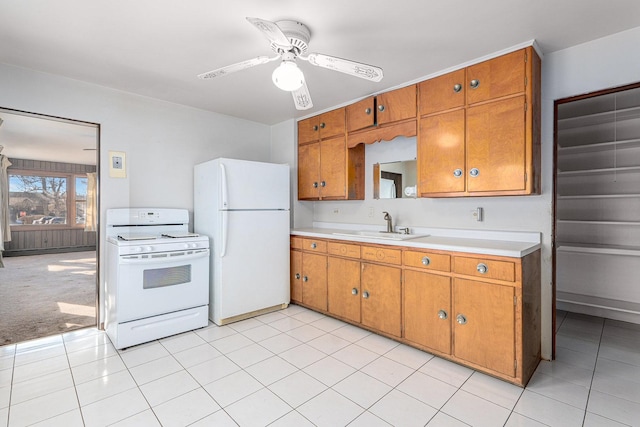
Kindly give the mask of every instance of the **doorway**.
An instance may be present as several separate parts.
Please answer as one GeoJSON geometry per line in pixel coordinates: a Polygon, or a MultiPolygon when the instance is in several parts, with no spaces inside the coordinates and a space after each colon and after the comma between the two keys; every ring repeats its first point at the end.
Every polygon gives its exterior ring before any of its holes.
{"type": "Polygon", "coordinates": [[[8,191],[0,199],[6,204],[1,216],[6,217],[1,259],[5,267],[0,269],[0,315],[3,320],[0,330],[0,346],[97,325],[99,301],[97,270],[98,234],[97,230],[98,210],[99,124],[9,109],[0,107],[0,154],[4,159],[8,191]]]}

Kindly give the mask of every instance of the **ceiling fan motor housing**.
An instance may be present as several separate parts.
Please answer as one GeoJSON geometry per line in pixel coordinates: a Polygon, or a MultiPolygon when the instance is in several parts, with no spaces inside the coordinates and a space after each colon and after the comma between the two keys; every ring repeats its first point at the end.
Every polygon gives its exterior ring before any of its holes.
{"type": "MultiPolygon", "coordinates": [[[[285,20],[274,22],[280,28],[282,32],[289,40],[294,48],[296,55],[303,54],[307,52],[311,34],[309,28],[305,25],[299,22],[290,20],[285,20]]],[[[272,42],[271,49],[278,54],[282,53],[282,49],[273,43],[272,42]]]]}

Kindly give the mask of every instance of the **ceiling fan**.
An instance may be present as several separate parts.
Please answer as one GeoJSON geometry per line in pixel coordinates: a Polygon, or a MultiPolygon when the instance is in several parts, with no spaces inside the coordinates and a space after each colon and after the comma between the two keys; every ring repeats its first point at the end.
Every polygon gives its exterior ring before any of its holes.
{"type": "Polygon", "coordinates": [[[279,67],[274,70],[272,77],[274,84],[281,89],[292,93],[296,109],[305,110],[313,106],[308,88],[302,72],[295,63],[298,58],[320,67],[329,69],[379,83],[383,77],[383,70],[378,67],[318,53],[307,53],[311,33],[307,26],[299,22],[287,20],[272,22],[257,18],[247,17],[246,19],[265,35],[271,44],[271,49],[278,54],[273,57],[261,56],[220,68],[198,75],[202,79],[209,79],[222,76],[258,65],[281,59],[282,61],[279,67]]]}

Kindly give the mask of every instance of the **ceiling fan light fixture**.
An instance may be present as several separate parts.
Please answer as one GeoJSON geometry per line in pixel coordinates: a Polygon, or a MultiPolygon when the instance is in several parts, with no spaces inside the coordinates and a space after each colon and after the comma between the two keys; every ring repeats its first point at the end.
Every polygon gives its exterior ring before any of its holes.
{"type": "Polygon", "coordinates": [[[291,92],[300,88],[304,83],[304,76],[301,70],[297,66],[295,62],[288,60],[284,60],[274,71],[272,75],[273,83],[282,90],[291,92]]]}

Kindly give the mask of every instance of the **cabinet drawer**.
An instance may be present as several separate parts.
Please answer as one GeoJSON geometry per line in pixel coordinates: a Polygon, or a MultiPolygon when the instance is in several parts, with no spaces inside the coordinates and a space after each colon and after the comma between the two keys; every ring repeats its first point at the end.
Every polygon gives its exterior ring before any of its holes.
{"type": "Polygon", "coordinates": [[[453,264],[453,269],[454,273],[465,275],[512,282],[515,281],[515,263],[508,261],[500,261],[488,259],[459,257],[454,257],[453,264]]]}
{"type": "Polygon", "coordinates": [[[327,253],[331,255],[341,256],[353,258],[360,258],[360,246],[358,245],[332,242],[327,243],[327,253]]]}
{"type": "Polygon", "coordinates": [[[390,249],[374,247],[362,246],[362,259],[381,262],[391,264],[398,265],[402,264],[401,250],[397,249],[390,249]]]}
{"type": "Polygon", "coordinates": [[[315,239],[303,238],[303,244],[302,249],[308,251],[323,253],[327,253],[327,242],[325,241],[315,239]]]}
{"type": "Polygon", "coordinates": [[[299,250],[303,248],[303,238],[299,237],[293,237],[293,235],[290,239],[290,245],[291,249],[299,249],[299,250]]]}
{"type": "Polygon", "coordinates": [[[404,251],[403,258],[403,262],[405,266],[448,272],[450,271],[450,256],[448,255],[425,252],[413,251],[404,251]]]}

